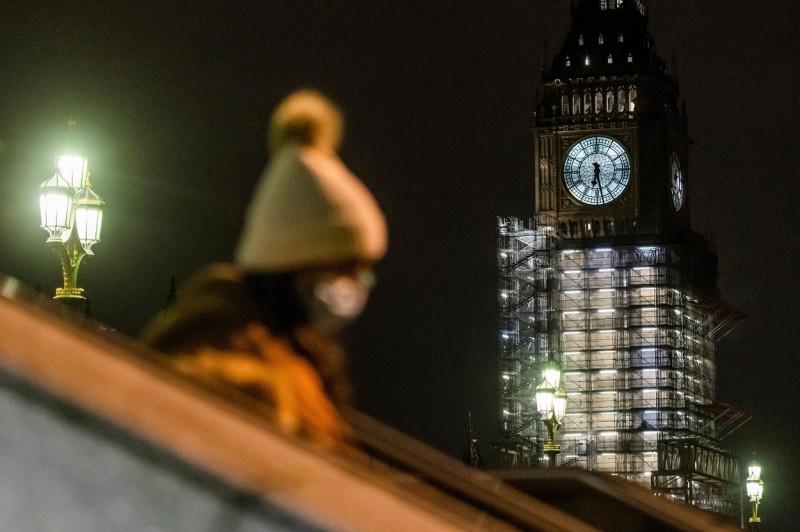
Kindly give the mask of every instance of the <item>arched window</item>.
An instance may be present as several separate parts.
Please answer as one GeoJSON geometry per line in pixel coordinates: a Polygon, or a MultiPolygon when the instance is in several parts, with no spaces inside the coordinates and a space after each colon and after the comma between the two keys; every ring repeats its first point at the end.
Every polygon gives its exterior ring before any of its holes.
{"type": "Polygon", "coordinates": [[[606,94],[606,112],[613,112],[614,108],[614,94],[613,90],[608,90],[606,94]]]}
{"type": "Polygon", "coordinates": [[[637,92],[635,88],[636,87],[631,87],[629,93],[629,110],[631,111],[635,111],[636,102],[637,96],[637,92]]]}
{"type": "Polygon", "coordinates": [[[594,107],[595,113],[601,113],[603,109],[603,94],[602,90],[598,90],[595,95],[595,102],[594,107]]]}
{"type": "Polygon", "coordinates": [[[590,59],[588,55],[585,58],[585,65],[588,66],[590,65],[590,59]]]}
{"type": "Polygon", "coordinates": [[[617,37],[618,44],[619,43],[623,43],[624,41],[624,37],[622,32],[620,32],[617,37]]]}
{"type": "Polygon", "coordinates": [[[604,42],[604,38],[602,34],[599,34],[598,41],[599,44],[603,44],[604,42]]]}
{"type": "Polygon", "coordinates": [[[570,65],[571,67],[571,62],[569,57],[568,55],[565,59],[565,66],[569,67],[570,65]]]}
{"type": "Polygon", "coordinates": [[[581,100],[580,94],[576,93],[574,93],[572,99],[572,111],[573,115],[577,115],[580,114],[581,100]]]}
{"type": "Polygon", "coordinates": [[[607,60],[608,64],[612,64],[613,63],[613,59],[612,54],[609,54],[607,60]]]}
{"type": "Polygon", "coordinates": [[[583,109],[584,113],[591,113],[592,96],[590,92],[586,91],[584,94],[583,102],[584,104],[583,109]]]}
{"type": "Polygon", "coordinates": [[[562,93],[561,98],[561,111],[562,115],[568,115],[569,113],[569,99],[567,95],[567,94],[562,93]]]}
{"type": "Polygon", "coordinates": [[[584,40],[583,35],[579,35],[578,43],[580,47],[584,45],[584,40]]]}
{"type": "Polygon", "coordinates": [[[627,61],[628,63],[632,63],[633,61],[632,53],[629,53],[627,57],[627,61]]]}
{"type": "Polygon", "coordinates": [[[627,94],[624,88],[620,88],[618,91],[617,104],[617,108],[618,112],[623,112],[626,110],[627,102],[627,94]]]}

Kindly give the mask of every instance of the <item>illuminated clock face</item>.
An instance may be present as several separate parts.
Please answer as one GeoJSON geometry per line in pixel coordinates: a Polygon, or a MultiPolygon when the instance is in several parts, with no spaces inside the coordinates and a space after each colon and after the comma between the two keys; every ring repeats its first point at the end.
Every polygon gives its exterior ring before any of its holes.
{"type": "Polygon", "coordinates": [[[684,198],[684,184],[683,175],[677,155],[673,152],[671,163],[671,189],[673,205],[676,211],[680,210],[683,204],[684,198]]]}
{"type": "Polygon", "coordinates": [[[626,188],[630,180],[630,163],[627,153],[620,143],[612,138],[597,136],[584,139],[576,143],[570,148],[564,164],[564,182],[571,195],[581,203],[589,205],[601,205],[606,204],[619,197],[626,188]]]}

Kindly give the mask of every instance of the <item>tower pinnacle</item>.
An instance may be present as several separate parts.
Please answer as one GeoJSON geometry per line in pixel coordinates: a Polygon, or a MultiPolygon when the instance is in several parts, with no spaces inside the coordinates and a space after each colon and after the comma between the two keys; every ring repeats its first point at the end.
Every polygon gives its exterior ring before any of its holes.
{"type": "Polygon", "coordinates": [[[647,9],[645,0],[571,0],[571,4],[573,16],[577,13],[581,13],[612,10],[634,10],[644,17],[647,13],[647,9]]]}

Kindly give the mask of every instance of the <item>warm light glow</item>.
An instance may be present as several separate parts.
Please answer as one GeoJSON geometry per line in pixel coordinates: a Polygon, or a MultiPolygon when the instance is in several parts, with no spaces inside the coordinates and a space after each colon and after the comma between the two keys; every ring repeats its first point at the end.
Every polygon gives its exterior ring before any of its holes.
{"type": "Polygon", "coordinates": [[[74,189],[81,189],[86,183],[88,162],[86,158],[76,155],[64,154],[57,157],[57,166],[59,171],[63,177],[70,185],[74,189]]]}

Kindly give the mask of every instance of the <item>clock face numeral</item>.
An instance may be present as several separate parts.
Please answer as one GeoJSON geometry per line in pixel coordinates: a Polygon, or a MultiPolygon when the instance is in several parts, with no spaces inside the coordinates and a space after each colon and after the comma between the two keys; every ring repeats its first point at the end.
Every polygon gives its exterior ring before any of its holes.
{"type": "Polygon", "coordinates": [[[630,180],[630,163],[627,153],[620,143],[611,138],[598,136],[584,139],[576,143],[571,147],[565,160],[563,176],[565,184],[571,195],[580,202],[589,205],[602,205],[610,202],[619,197],[626,188],[630,180]]]}
{"type": "Polygon", "coordinates": [[[683,174],[680,166],[680,162],[676,154],[673,152],[671,163],[671,189],[673,205],[676,211],[680,210],[683,204],[684,198],[684,185],[683,174]]]}

